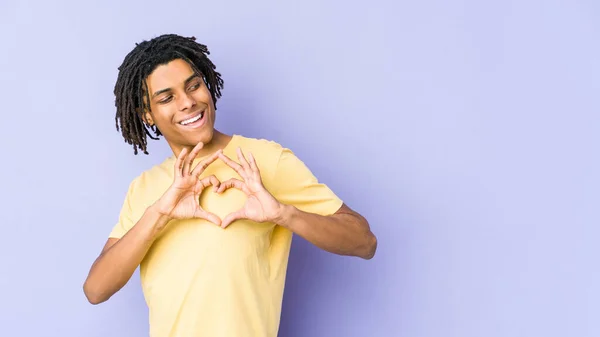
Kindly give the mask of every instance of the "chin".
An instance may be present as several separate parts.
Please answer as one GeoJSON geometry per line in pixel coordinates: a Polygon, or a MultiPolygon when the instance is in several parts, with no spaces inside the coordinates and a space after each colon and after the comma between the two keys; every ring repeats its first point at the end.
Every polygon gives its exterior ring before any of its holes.
{"type": "Polygon", "coordinates": [[[196,135],[191,139],[190,140],[190,146],[194,146],[200,142],[202,142],[205,144],[207,144],[211,142],[213,138],[214,134],[214,129],[210,128],[212,129],[207,130],[203,130],[196,135]]]}

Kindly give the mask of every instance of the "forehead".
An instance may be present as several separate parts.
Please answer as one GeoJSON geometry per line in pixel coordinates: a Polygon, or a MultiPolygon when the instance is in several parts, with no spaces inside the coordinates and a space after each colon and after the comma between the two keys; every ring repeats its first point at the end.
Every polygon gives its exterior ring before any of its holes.
{"type": "Polygon", "coordinates": [[[180,59],[176,59],[164,64],[160,65],[148,76],[147,81],[148,88],[150,92],[154,92],[160,90],[168,88],[172,88],[184,85],[186,80],[195,73],[192,68],[186,61],[180,59]]]}

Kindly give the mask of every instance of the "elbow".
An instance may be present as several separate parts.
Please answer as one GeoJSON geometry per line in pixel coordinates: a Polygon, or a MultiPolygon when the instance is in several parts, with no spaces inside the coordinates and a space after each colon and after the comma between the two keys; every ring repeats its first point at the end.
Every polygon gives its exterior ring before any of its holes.
{"type": "Polygon", "coordinates": [[[91,297],[86,297],[88,298],[88,302],[93,305],[97,305],[102,303],[105,301],[102,301],[102,300],[91,297]]]}
{"type": "Polygon", "coordinates": [[[361,252],[358,256],[366,260],[371,260],[375,255],[377,248],[377,239],[375,235],[373,233],[369,232],[366,236],[365,242],[362,246],[361,252]]]}
{"type": "Polygon", "coordinates": [[[97,305],[104,302],[108,299],[105,295],[104,297],[99,291],[94,291],[87,282],[83,285],[83,290],[86,297],[89,303],[93,305],[97,305]]]}

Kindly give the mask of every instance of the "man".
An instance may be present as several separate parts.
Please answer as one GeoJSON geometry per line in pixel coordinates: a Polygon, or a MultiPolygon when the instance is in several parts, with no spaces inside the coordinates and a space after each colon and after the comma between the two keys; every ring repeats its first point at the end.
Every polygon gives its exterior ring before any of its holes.
{"type": "Polygon", "coordinates": [[[120,68],[114,92],[116,97],[116,121],[126,142],[133,146],[135,155],[140,150],[147,154],[147,137],[155,139],[163,135],[174,155],[135,178],[130,185],[119,217],[100,255],[93,264],[84,285],[85,295],[92,304],[106,301],[126,284],[139,264],[143,291],[149,308],[150,336],[277,336],[288,258],[293,232],[321,248],[332,253],[369,259],[374,256],[377,241],[365,219],[347,206],[326,186],[318,182],[307,167],[289,150],[274,142],[224,134],[214,129],[217,102],[224,82],[210,59],[206,46],[195,42],[195,38],[186,38],[175,35],[164,35],[138,44],[125,58],[120,68]]]}

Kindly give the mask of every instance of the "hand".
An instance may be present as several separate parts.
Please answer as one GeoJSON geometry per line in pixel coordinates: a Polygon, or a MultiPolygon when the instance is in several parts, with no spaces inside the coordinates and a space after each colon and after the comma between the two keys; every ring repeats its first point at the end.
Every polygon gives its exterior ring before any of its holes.
{"type": "Polygon", "coordinates": [[[243,181],[233,178],[222,183],[217,190],[217,193],[221,193],[230,188],[236,188],[244,192],[247,196],[247,200],[244,206],[237,211],[227,215],[221,223],[221,227],[225,228],[234,221],[240,219],[246,219],[258,222],[271,222],[277,218],[281,212],[282,206],[266,189],[263,185],[258,167],[251,153],[248,154],[249,162],[246,159],[240,148],[237,148],[237,154],[241,165],[232,160],[222,153],[218,154],[219,158],[223,160],[226,164],[237,172],[243,181]]]}
{"type": "Polygon", "coordinates": [[[214,214],[206,211],[199,205],[199,197],[201,192],[208,186],[213,185],[213,190],[216,191],[220,184],[219,180],[213,175],[200,179],[198,178],[206,168],[220,156],[222,150],[219,150],[206,159],[199,163],[196,167],[192,169],[192,164],[198,153],[203,148],[203,143],[198,143],[189,154],[187,148],[183,149],[178,156],[174,166],[174,180],[171,186],[155,204],[161,214],[167,215],[170,219],[179,219],[202,218],[219,225],[221,224],[220,218],[214,214]]]}

